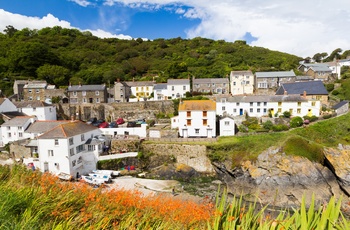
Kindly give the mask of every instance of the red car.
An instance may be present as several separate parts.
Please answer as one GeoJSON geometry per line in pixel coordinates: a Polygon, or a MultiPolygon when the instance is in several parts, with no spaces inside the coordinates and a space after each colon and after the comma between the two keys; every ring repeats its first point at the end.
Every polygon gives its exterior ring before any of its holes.
{"type": "Polygon", "coordinates": [[[118,125],[126,123],[125,122],[123,118],[118,118],[116,121],[116,122],[118,125]]]}
{"type": "Polygon", "coordinates": [[[109,127],[109,123],[105,121],[101,123],[100,123],[98,127],[99,128],[108,128],[109,127]]]}

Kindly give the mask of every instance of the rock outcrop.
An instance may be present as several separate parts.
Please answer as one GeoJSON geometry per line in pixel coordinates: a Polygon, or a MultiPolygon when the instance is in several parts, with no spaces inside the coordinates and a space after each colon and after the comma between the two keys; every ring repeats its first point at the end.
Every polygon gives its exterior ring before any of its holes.
{"type": "Polygon", "coordinates": [[[326,148],[324,151],[325,158],[325,162],[333,172],[337,178],[339,183],[339,185],[344,192],[347,196],[350,196],[350,146],[347,146],[339,145],[338,148],[326,148]]]}
{"type": "Polygon", "coordinates": [[[303,196],[305,196],[307,204],[311,201],[312,194],[314,194],[316,201],[320,204],[329,200],[331,196],[341,194],[336,178],[332,172],[327,168],[318,163],[314,163],[305,158],[296,156],[289,156],[285,154],[279,149],[271,148],[259,155],[256,162],[247,161],[243,163],[241,167],[232,171],[226,169],[217,165],[217,170],[227,185],[228,192],[237,195],[243,195],[244,199],[250,201],[257,201],[266,205],[276,206],[285,208],[290,207],[296,207],[300,205],[303,196]]]}

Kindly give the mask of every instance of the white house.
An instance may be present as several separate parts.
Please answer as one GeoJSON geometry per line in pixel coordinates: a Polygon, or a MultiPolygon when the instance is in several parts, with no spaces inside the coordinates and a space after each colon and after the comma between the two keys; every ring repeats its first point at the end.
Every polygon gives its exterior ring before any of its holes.
{"type": "Polygon", "coordinates": [[[18,116],[14,118],[5,122],[1,125],[1,136],[0,145],[3,146],[11,142],[26,139],[31,137],[28,133],[25,133],[25,130],[36,120],[36,116],[18,116]]]}
{"type": "Polygon", "coordinates": [[[0,113],[8,112],[12,112],[17,111],[17,109],[16,105],[11,102],[8,98],[0,98],[0,113]]]}
{"type": "Polygon", "coordinates": [[[254,74],[250,71],[231,71],[230,76],[230,90],[232,95],[234,95],[253,94],[254,90],[255,79],[254,74]]]}
{"type": "Polygon", "coordinates": [[[72,121],[67,123],[61,124],[39,136],[37,139],[38,143],[38,150],[39,154],[40,170],[43,172],[49,172],[54,174],[65,173],[72,175],[74,178],[79,173],[80,175],[85,174],[96,168],[97,159],[102,150],[104,143],[104,138],[99,138],[102,132],[97,127],[78,121],[72,121]]]}
{"type": "Polygon", "coordinates": [[[141,124],[141,127],[123,127],[121,126],[117,128],[100,128],[101,131],[103,135],[118,136],[122,135],[124,136],[133,135],[141,137],[139,138],[143,138],[147,137],[147,124],[141,124]]]}
{"type": "Polygon", "coordinates": [[[179,136],[184,138],[191,137],[206,137],[211,138],[216,136],[216,102],[209,100],[191,100],[185,101],[180,102],[178,113],[179,113],[178,118],[179,136]]]}
{"type": "Polygon", "coordinates": [[[226,115],[221,118],[220,119],[219,124],[220,136],[234,136],[235,134],[235,122],[233,118],[229,116],[226,115]]]}
{"type": "Polygon", "coordinates": [[[303,96],[299,95],[250,95],[248,96],[237,96],[222,98],[217,98],[216,109],[218,115],[242,116],[246,114],[252,117],[273,116],[278,115],[282,115],[286,111],[290,112],[294,116],[298,116],[302,117],[307,115],[310,116],[314,115],[319,117],[321,109],[321,101],[313,99],[309,99],[303,96]]]}
{"type": "MultiPolygon", "coordinates": [[[[148,98],[153,92],[153,90],[155,82],[153,81],[130,81],[125,83],[129,88],[129,94],[130,94],[135,97],[135,101],[139,100],[143,100],[144,98],[148,98]]],[[[130,96],[129,101],[133,101],[132,96],[131,98],[130,96]]]]}
{"type": "Polygon", "coordinates": [[[23,101],[21,102],[15,102],[16,107],[17,105],[17,110],[26,114],[30,116],[36,116],[38,120],[57,120],[57,118],[56,109],[54,105],[46,103],[42,101],[23,101]]]}
{"type": "Polygon", "coordinates": [[[167,100],[168,98],[168,90],[167,83],[159,83],[154,85],[154,100],[167,100]]]}
{"type": "Polygon", "coordinates": [[[190,80],[188,79],[168,79],[167,82],[168,99],[174,99],[185,98],[186,96],[186,92],[190,92],[190,80]]]}

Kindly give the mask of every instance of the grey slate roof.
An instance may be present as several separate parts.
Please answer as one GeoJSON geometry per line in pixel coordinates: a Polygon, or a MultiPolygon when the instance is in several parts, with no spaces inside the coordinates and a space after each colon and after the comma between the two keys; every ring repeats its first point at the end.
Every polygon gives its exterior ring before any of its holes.
{"type": "Polygon", "coordinates": [[[250,71],[231,71],[231,75],[236,76],[234,75],[243,76],[241,75],[248,76],[253,76],[253,73],[250,71]]]}
{"type": "Polygon", "coordinates": [[[168,85],[184,85],[188,84],[186,85],[190,84],[190,80],[188,79],[168,79],[167,82],[168,85]]]}
{"type": "Polygon", "coordinates": [[[77,91],[102,91],[106,89],[106,86],[104,85],[72,85],[70,86],[69,86],[67,90],[68,92],[77,91]]]}
{"type": "Polygon", "coordinates": [[[9,119],[11,119],[18,116],[28,116],[28,115],[22,112],[14,111],[10,112],[3,112],[2,115],[3,116],[9,119]]]}
{"type": "Polygon", "coordinates": [[[283,95],[285,91],[289,94],[297,94],[301,95],[305,93],[303,92],[306,91],[306,95],[328,95],[328,92],[325,87],[322,81],[308,81],[304,82],[300,82],[288,83],[281,84],[281,85],[276,92],[276,95],[283,95]]]}
{"type": "Polygon", "coordinates": [[[332,109],[338,109],[345,105],[349,103],[349,101],[345,100],[342,101],[332,107],[332,109]]]}
{"type": "Polygon", "coordinates": [[[29,120],[35,116],[17,116],[19,117],[15,117],[9,120],[2,124],[2,126],[22,126],[29,120]]]}
{"type": "Polygon", "coordinates": [[[45,83],[30,83],[23,86],[23,88],[28,89],[45,89],[47,85],[46,81],[45,83]]]}
{"type": "Polygon", "coordinates": [[[52,104],[49,104],[42,101],[22,101],[20,102],[13,102],[17,108],[30,108],[47,107],[52,106],[52,104]]]}
{"type": "Polygon", "coordinates": [[[154,90],[163,90],[167,89],[167,83],[159,83],[154,85],[154,90]]]}
{"type": "Polygon", "coordinates": [[[316,66],[310,66],[309,69],[311,69],[316,72],[329,72],[333,71],[327,66],[329,65],[318,65],[316,66]]]}
{"type": "Polygon", "coordinates": [[[127,86],[132,87],[137,87],[148,86],[152,86],[156,83],[152,81],[127,81],[129,82],[125,82],[127,86]]]}
{"type": "Polygon", "coordinates": [[[211,84],[213,83],[220,84],[224,83],[228,84],[229,82],[228,78],[197,78],[193,79],[193,84],[211,84]]]}
{"type": "Polygon", "coordinates": [[[26,133],[35,133],[40,134],[48,131],[52,129],[61,124],[67,123],[72,121],[68,120],[58,120],[56,121],[36,121],[32,124],[30,125],[26,131],[26,133]]]}
{"type": "Polygon", "coordinates": [[[257,78],[268,78],[285,77],[294,77],[296,76],[293,70],[289,71],[281,71],[265,72],[256,72],[255,74],[257,78]]]}
{"type": "Polygon", "coordinates": [[[238,95],[236,96],[234,96],[226,98],[227,102],[245,103],[256,102],[289,102],[287,101],[294,102],[299,102],[308,101],[307,99],[299,95],[248,95],[244,96],[238,95]]]}
{"type": "Polygon", "coordinates": [[[80,121],[72,121],[67,123],[61,124],[39,136],[38,139],[65,139],[94,130],[98,129],[97,127],[90,125],[80,121]]]}

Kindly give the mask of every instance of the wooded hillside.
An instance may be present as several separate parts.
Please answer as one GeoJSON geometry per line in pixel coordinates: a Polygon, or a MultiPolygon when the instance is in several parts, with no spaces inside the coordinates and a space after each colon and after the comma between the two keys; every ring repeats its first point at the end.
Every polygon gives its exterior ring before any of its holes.
{"type": "Polygon", "coordinates": [[[302,58],[296,56],[259,47],[250,47],[245,41],[227,42],[222,40],[216,41],[204,38],[184,39],[180,38],[166,39],[158,39],[151,41],[145,41],[140,38],[134,40],[108,39],[101,39],[94,36],[89,32],[84,32],[74,29],[67,29],[59,27],[47,28],[39,30],[22,29],[18,30],[11,26],[7,26],[3,33],[0,33],[0,88],[8,95],[15,79],[41,79],[57,86],[67,86],[71,81],[73,85],[80,83],[89,84],[113,84],[116,79],[127,80],[152,80],[154,76],[160,76],[154,79],[158,82],[164,82],[169,78],[186,78],[193,75],[197,78],[223,77],[228,75],[233,70],[271,71],[295,69],[302,58]]]}

